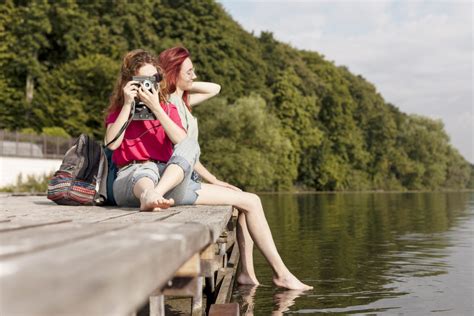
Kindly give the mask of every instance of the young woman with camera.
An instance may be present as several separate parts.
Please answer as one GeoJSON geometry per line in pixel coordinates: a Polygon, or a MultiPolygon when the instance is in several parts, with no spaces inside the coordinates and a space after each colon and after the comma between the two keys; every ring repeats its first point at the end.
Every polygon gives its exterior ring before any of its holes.
{"type": "MultiPolygon", "coordinates": [[[[270,229],[266,220],[260,199],[256,194],[245,192],[225,182],[219,180],[206,169],[197,159],[193,170],[210,183],[200,183],[194,177],[190,180],[197,188],[195,201],[188,200],[185,204],[205,204],[209,205],[230,204],[236,207],[239,211],[237,230],[237,239],[241,257],[242,268],[237,280],[240,284],[258,284],[253,265],[253,247],[254,241],[274,271],[273,281],[276,285],[290,289],[306,290],[313,288],[298,280],[288,269],[283,262],[275,246],[270,229]]],[[[169,94],[168,100],[177,107],[183,127],[186,129],[188,137],[197,142],[198,136],[198,126],[197,121],[191,113],[191,107],[218,94],[221,86],[213,83],[201,82],[193,82],[196,77],[189,52],[183,47],[175,47],[163,51],[159,56],[159,64],[163,72],[169,94]]]]}
{"type": "Polygon", "coordinates": [[[157,86],[158,90],[152,85],[150,90],[138,81],[132,80],[134,76],[158,76],[157,61],[155,56],[143,50],[134,50],[125,55],[117,81],[107,111],[105,144],[109,142],[120,134],[118,138],[108,146],[113,152],[112,159],[119,169],[113,188],[115,200],[119,206],[138,207],[143,211],[151,211],[162,208],[169,208],[175,201],[186,201],[195,198],[194,188],[190,187],[190,180],[193,167],[198,159],[200,151],[197,141],[187,136],[182,127],[176,107],[165,102],[163,93],[164,81],[157,86]],[[134,104],[138,100],[146,105],[155,116],[156,120],[132,120],[134,104]],[[126,128],[123,134],[122,129],[126,128]]]}

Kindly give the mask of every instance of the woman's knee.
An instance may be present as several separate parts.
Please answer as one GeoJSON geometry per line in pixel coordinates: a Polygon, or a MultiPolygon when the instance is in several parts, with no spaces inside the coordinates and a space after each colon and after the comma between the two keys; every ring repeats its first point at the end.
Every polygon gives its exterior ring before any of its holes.
{"type": "Polygon", "coordinates": [[[243,200],[244,207],[241,208],[244,213],[257,212],[263,211],[263,206],[262,208],[261,200],[259,196],[253,193],[242,192],[245,194],[245,198],[243,200]]]}
{"type": "Polygon", "coordinates": [[[194,139],[190,137],[186,137],[180,142],[175,145],[174,150],[174,155],[178,155],[183,157],[190,162],[191,166],[194,163],[199,159],[200,153],[200,147],[197,141],[194,139]]]}

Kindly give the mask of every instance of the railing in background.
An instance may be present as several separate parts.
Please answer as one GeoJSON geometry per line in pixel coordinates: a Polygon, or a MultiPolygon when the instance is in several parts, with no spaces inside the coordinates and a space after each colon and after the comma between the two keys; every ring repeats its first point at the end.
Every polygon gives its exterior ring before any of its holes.
{"type": "Polygon", "coordinates": [[[75,140],[74,138],[67,138],[54,136],[40,135],[24,134],[17,132],[13,132],[2,130],[0,130],[0,156],[28,157],[33,158],[58,159],[62,159],[67,150],[74,144],[75,140]]]}

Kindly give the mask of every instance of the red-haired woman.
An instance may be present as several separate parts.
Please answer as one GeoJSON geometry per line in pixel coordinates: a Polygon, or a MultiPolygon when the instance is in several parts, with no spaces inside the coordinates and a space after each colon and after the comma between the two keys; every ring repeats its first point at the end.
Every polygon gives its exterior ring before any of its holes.
{"type": "MultiPolygon", "coordinates": [[[[253,245],[254,241],[270,265],[274,272],[273,281],[277,286],[293,289],[305,290],[313,288],[298,280],[288,269],[283,262],[275,246],[270,229],[266,220],[260,198],[253,193],[243,192],[237,188],[225,182],[218,180],[197,160],[193,170],[210,183],[197,184],[197,198],[193,201],[186,201],[186,204],[205,204],[209,205],[230,204],[236,207],[239,211],[237,230],[237,239],[241,256],[242,269],[237,281],[241,284],[258,284],[253,265],[253,245]]],[[[183,47],[175,47],[163,51],[159,56],[159,65],[163,71],[169,95],[168,100],[177,107],[183,126],[186,130],[189,137],[197,142],[198,136],[198,128],[197,121],[191,113],[191,107],[218,94],[220,90],[220,86],[216,84],[207,82],[194,82],[196,76],[188,50],[183,47]]],[[[197,183],[197,179],[191,179],[191,182],[197,183]]]]}
{"type": "Polygon", "coordinates": [[[197,141],[187,136],[182,127],[176,107],[165,102],[162,90],[164,82],[156,88],[152,86],[151,91],[141,86],[138,81],[132,81],[133,76],[156,76],[158,72],[156,56],[139,48],[126,54],[110,102],[106,119],[106,128],[105,143],[112,141],[128,121],[134,102],[138,98],[153,112],[157,120],[133,120],[122,135],[107,147],[114,150],[112,159],[119,169],[113,188],[115,200],[119,206],[138,207],[143,211],[152,211],[156,209],[167,208],[174,204],[175,200],[179,201],[186,200],[186,196],[192,192],[191,181],[192,168],[195,164],[200,152],[197,141]]]}

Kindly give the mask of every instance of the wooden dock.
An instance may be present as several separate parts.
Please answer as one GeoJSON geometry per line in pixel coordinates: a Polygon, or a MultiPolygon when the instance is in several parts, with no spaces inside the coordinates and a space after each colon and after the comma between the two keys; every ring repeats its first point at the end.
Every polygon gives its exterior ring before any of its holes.
{"type": "Polygon", "coordinates": [[[149,310],[149,315],[165,315],[165,302],[168,295],[189,297],[191,315],[219,315],[221,310],[232,311],[229,315],[238,315],[239,307],[229,303],[239,257],[235,236],[236,211],[229,206],[195,206],[175,207],[159,212],[139,212],[135,209],[83,206],[59,206],[47,200],[45,196],[17,196],[4,194],[0,196],[0,315],[136,315],[137,311],[149,310]]]}

